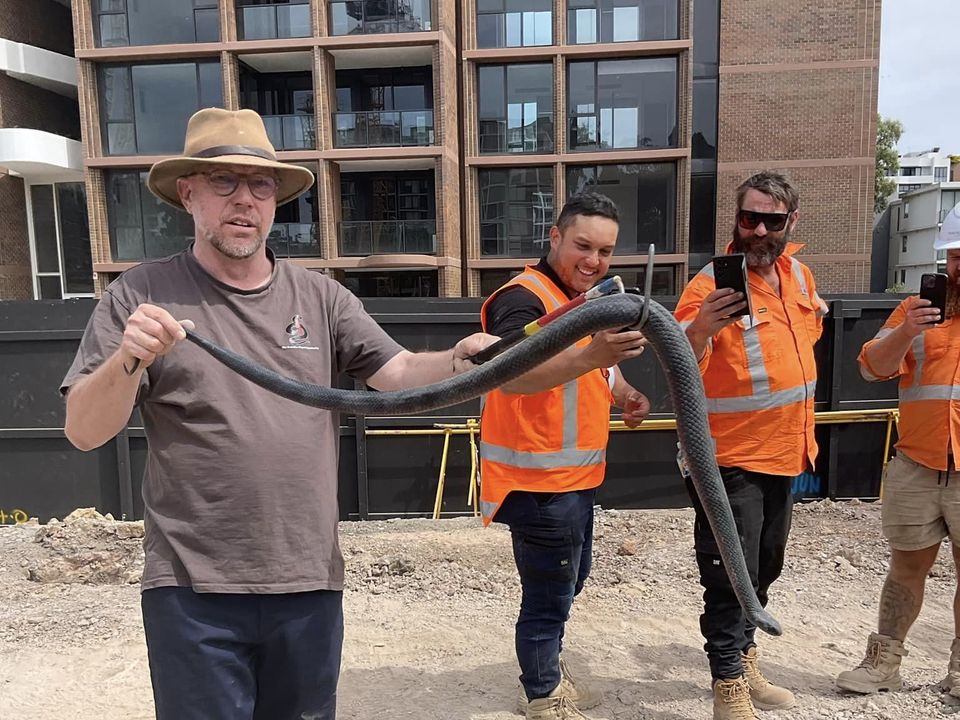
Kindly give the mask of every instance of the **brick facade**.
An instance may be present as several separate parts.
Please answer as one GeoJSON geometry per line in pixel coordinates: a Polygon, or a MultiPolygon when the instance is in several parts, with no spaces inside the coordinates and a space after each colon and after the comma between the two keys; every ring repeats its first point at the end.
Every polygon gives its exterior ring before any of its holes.
{"type": "Polygon", "coordinates": [[[801,197],[801,217],[793,240],[807,244],[800,257],[812,267],[822,292],[865,292],[869,290],[881,4],[879,0],[726,0],[721,4],[720,85],[718,153],[717,248],[722,249],[730,239],[737,184],[754,171],[767,168],[785,171],[797,184],[801,197]]]}
{"type": "Polygon", "coordinates": [[[74,56],[74,43],[70,8],[54,0],[0,0],[0,38],[37,47],[64,55],[74,56]]]}
{"type": "MultiPolygon", "coordinates": [[[[25,184],[22,178],[10,176],[0,167],[0,299],[32,299],[33,289],[25,184]]],[[[41,130],[80,141],[80,120],[76,101],[0,72],[0,128],[25,128],[41,130]]],[[[0,0],[0,38],[36,47],[69,56],[74,54],[72,26],[70,9],[52,0],[0,0]]]]}
{"type": "MultiPolygon", "coordinates": [[[[566,0],[554,0],[553,47],[476,50],[476,0],[433,0],[431,32],[376,36],[329,37],[329,10],[323,0],[312,0],[311,9],[312,38],[294,38],[282,47],[275,41],[263,41],[245,52],[293,51],[312,55],[318,144],[315,149],[284,153],[284,157],[317,170],[321,257],[302,262],[318,269],[350,270],[352,259],[338,257],[340,163],[359,163],[371,169],[380,157],[387,168],[406,158],[420,167],[430,164],[435,170],[438,241],[436,264],[441,295],[478,294],[480,258],[478,168],[487,166],[552,167],[556,211],[564,195],[566,167],[581,163],[668,161],[676,163],[676,254],[664,260],[673,267],[679,288],[686,273],[685,257],[689,246],[690,136],[692,121],[692,14],[695,0],[682,0],[677,42],[566,46],[566,0]],[[664,55],[678,57],[678,148],[663,155],[644,150],[581,154],[568,152],[566,66],[571,59],[664,55]],[[434,116],[436,143],[432,148],[367,149],[350,153],[334,147],[335,71],[339,58],[388,45],[400,52],[410,45],[429,48],[434,74],[434,116]],[[479,63],[551,62],[554,69],[555,154],[495,159],[479,155],[476,76],[479,63]],[[464,55],[457,55],[457,16],[464,55]]],[[[868,287],[880,12],[880,0],[724,0],[721,5],[718,153],[717,247],[722,249],[730,235],[733,189],[751,170],[773,167],[785,170],[798,182],[802,196],[802,215],[795,239],[808,244],[803,255],[821,276],[823,291],[861,291],[868,287]]],[[[101,168],[109,164],[102,157],[95,67],[101,62],[155,62],[198,57],[192,46],[179,46],[153,58],[141,48],[94,49],[89,0],[74,0],[74,24],[80,58],[80,101],[87,157],[92,161],[87,186],[94,260],[103,280],[118,269],[110,258],[101,168]]],[[[225,105],[239,107],[237,55],[235,10],[233,0],[220,0],[222,42],[203,46],[206,55],[215,50],[223,67],[225,105]]],[[[138,158],[113,158],[118,165],[134,166],[138,158]]],[[[377,258],[366,258],[363,267],[377,267],[377,258]]]]}

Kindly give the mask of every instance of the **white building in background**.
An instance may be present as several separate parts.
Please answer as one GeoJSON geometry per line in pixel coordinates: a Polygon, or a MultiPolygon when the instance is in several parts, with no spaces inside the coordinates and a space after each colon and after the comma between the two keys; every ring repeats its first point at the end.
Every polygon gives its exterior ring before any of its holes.
{"type": "Polygon", "coordinates": [[[924,151],[907,153],[899,156],[899,162],[900,166],[895,177],[897,185],[896,197],[936,183],[948,182],[950,178],[951,161],[949,153],[941,152],[939,147],[924,151]]]}
{"type": "Polygon", "coordinates": [[[930,272],[945,272],[945,252],[935,253],[933,245],[943,219],[960,201],[960,182],[939,182],[908,192],[890,204],[890,223],[888,277],[888,288],[901,284],[905,292],[919,292],[920,275],[930,272]]]}

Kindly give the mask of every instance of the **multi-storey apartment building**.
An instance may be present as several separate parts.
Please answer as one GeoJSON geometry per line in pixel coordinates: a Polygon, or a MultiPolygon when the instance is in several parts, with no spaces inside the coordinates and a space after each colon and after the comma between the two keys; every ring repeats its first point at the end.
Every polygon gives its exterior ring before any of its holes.
{"type": "Polygon", "coordinates": [[[66,0],[0,0],[0,299],[58,298],[93,293],[83,176],[83,169],[70,3],[66,0]]]}
{"type": "Polygon", "coordinates": [[[362,295],[480,295],[488,292],[548,247],[548,231],[565,197],[582,188],[595,187],[614,198],[623,214],[614,270],[630,284],[642,282],[647,245],[658,248],[653,287],[662,295],[678,292],[686,278],[726,244],[732,219],[733,188],[751,170],[773,166],[789,171],[801,186],[804,216],[795,239],[810,242],[805,255],[827,290],[863,291],[868,283],[880,0],[288,0],[163,0],[72,0],[92,258],[97,290],[130,264],[180,249],[190,240],[190,218],[156,200],[145,189],[145,172],[157,158],[180,152],[187,117],[201,107],[253,108],[263,115],[281,159],[311,168],[319,179],[310,194],[280,210],[268,242],[277,255],[332,275],[362,295]]]}

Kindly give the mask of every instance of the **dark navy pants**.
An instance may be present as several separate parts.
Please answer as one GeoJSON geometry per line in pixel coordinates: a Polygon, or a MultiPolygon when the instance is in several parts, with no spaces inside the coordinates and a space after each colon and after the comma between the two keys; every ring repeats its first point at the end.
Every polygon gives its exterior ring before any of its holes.
{"type": "Polygon", "coordinates": [[[320,591],[277,595],[200,593],[184,587],[165,587],[144,591],[141,602],[156,711],[158,720],[334,720],[343,635],[342,592],[320,591]]]}
{"type": "MultiPolygon", "coordinates": [[[[766,607],[769,587],[781,574],[792,517],[793,502],[791,477],[762,474],[731,467],[720,467],[721,474],[735,519],[751,580],[761,604],[766,607]]],[[[741,654],[753,646],[756,627],[747,620],[734,593],[714,537],[692,482],[688,478],[687,487],[695,508],[695,548],[701,583],[704,588],[704,610],[699,621],[713,679],[739,678],[743,673],[741,654]]]]}
{"type": "Polygon", "coordinates": [[[516,627],[516,651],[521,671],[520,680],[530,700],[547,697],[560,683],[559,661],[565,625],[575,596],[580,592],[589,574],[592,561],[593,509],[596,489],[559,493],[510,492],[494,519],[508,525],[512,536],[514,555],[522,587],[521,607],[516,627]]]}

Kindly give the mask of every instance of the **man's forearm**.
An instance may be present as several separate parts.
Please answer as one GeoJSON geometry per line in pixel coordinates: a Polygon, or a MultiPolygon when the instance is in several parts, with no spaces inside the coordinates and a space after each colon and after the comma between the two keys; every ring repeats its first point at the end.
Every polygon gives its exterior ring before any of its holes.
{"type": "Polygon", "coordinates": [[[709,335],[701,331],[693,323],[686,328],[685,333],[690,343],[697,361],[702,359],[708,343],[711,339],[709,335]]]}
{"type": "Polygon", "coordinates": [[[914,338],[908,335],[904,330],[903,325],[900,325],[884,337],[872,343],[865,353],[871,370],[880,377],[886,378],[898,374],[901,362],[910,348],[914,338]]]}
{"type": "Polygon", "coordinates": [[[68,390],[66,401],[65,433],[69,441],[79,449],[86,451],[99,447],[111,439],[124,428],[131,415],[139,388],[142,369],[128,376],[123,368],[123,361],[119,353],[115,353],[90,375],[83,378],[68,390]]]}

